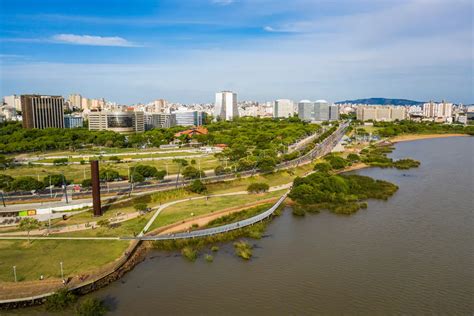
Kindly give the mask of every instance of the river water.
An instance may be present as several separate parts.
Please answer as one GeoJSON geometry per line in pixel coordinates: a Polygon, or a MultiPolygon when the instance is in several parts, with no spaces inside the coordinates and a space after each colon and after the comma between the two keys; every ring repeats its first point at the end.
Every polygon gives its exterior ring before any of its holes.
{"type": "Polygon", "coordinates": [[[207,263],[202,255],[195,263],[186,262],[179,254],[154,251],[149,254],[146,260],[122,279],[91,295],[105,299],[115,315],[168,315],[199,314],[207,315],[262,314],[280,315],[333,314],[472,314],[474,310],[474,204],[473,197],[474,137],[451,138],[422,140],[397,144],[392,158],[412,157],[423,162],[419,168],[408,170],[381,169],[375,168],[360,170],[355,172],[399,184],[400,190],[388,201],[369,201],[369,207],[351,216],[339,216],[326,212],[301,218],[292,217],[290,209],[270,224],[264,239],[254,241],[254,256],[248,263],[234,256],[232,245],[222,245],[213,263],[207,263]]]}

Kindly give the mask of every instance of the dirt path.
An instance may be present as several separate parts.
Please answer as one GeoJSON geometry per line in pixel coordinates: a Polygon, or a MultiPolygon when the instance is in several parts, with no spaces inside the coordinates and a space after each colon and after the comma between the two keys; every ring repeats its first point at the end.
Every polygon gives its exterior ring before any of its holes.
{"type": "Polygon", "coordinates": [[[177,223],[172,224],[162,227],[150,232],[150,235],[158,235],[167,234],[185,231],[191,228],[192,224],[196,224],[200,227],[207,225],[211,221],[220,217],[234,213],[242,211],[249,208],[276,201],[279,198],[269,198],[269,199],[258,201],[259,202],[245,204],[242,206],[227,208],[217,212],[214,212],[210,214],[206,214],[190,219],[177,223]]]}

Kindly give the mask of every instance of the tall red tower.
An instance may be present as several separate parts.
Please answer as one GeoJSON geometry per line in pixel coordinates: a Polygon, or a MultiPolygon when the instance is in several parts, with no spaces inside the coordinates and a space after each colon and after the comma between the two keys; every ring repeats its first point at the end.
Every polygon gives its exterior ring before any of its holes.
{"type": "Polygon", "coordinates": [[[91,174],[92,190],[93,206],[93,210],[94,216],[102,216],[101,202],[100,195],[100,190],[99,169],[99,163],[97,160],[93,160],[92,162],[91,160],[91,174]]]}

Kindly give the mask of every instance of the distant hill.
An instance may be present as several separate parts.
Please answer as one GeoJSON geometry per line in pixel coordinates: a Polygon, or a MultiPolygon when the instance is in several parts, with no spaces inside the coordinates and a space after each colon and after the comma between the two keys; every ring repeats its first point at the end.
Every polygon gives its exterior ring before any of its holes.
{"type": "Polygon", "coordinates": [[[336,104],[341,104],[345,103],[354,104],[359,104],[380,105],[417,105],[425,103],[423,102],[418,101],[403,99],[398,99],[378,98],[369,98],[365,99],[348,100],[336,102],[336,104]]]}

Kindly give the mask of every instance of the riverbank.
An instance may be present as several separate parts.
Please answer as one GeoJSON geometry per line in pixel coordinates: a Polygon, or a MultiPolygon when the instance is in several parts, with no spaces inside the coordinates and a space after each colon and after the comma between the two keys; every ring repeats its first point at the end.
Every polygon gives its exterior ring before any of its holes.
{"type": "Polygon", "coordinates": [[[403,142],[419,140],[426,139],[440,138],[455,137],[467,137],[470,135],[464,134],[408,134],[406,135],[401,135],[393,137],[389,139],[392,143],[403,142]]]}

